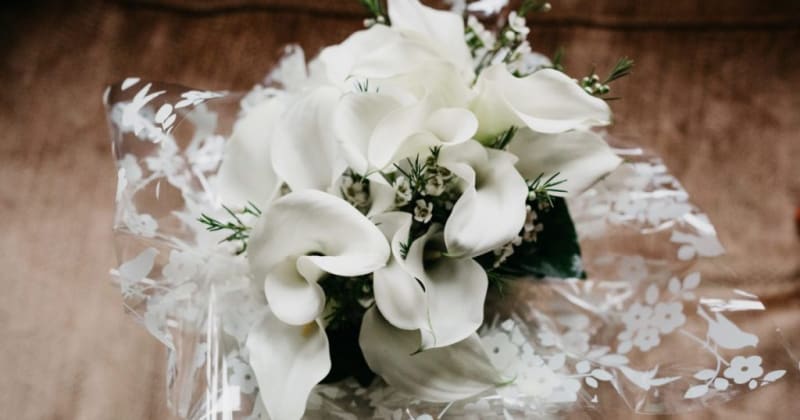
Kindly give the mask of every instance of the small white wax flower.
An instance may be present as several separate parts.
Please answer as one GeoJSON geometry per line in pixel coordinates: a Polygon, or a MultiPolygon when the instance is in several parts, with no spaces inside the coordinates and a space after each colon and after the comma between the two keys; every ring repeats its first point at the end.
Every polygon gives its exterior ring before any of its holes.
{"type": "Polygon", "coordinates": [[[429,178],[425,186],[425,194],[431,196],[439,196],[444,193],[446,184],[444,179],[441,175],[436,175],[429,178]]]}
{"type": "Polygon", "coordinates": [[[503,264],[514,252],[514,246],[510,243],[505,245],[501,248],[495,250],[494,252],[497,257],[493,265],[494,268],[496,268],[503,264]]]}
{"type": "Polygon", "coordinates": [[[433,207],[433,202],[427,202],[422,199],[416,200],[416,206],[414,210],[414,219],[420,222],[425,223],[429,223],[432,217],[433,207]]]}
{"type": "Polygon", "coordinates": [[[398,207],[402,206],[406,204],[411,200],[413,193],[410,186],[409,181],[405,177],[401,175],[396,178],[393,184],[393,187],[395,191],[395,203],[398,207]]]}
{"type": "Polygon", "coordinates": [[[485,46],[490,47],[494,45],[496,41],[493,33],[485,28],[483,24],[473,15],[469,15],[467,22],[467,25],[477,37],[481,42],[485,46]]]}
{"type": "Polygon", "coordinates": [[[521,38],[525,38],[531,30],[527,26],[525,18],[523,16],[519,16],[516,11],[512,11],[508,19],[509,27],[515,32],[521,36],[521,38]]]}
{"type": "Polygon", "coordinates": [[[354,180],[351,176],[346,175],[342,177],[341,184],[341,190],[344,197],[347,201],[357,208],[361,209],[369,206],[369,192],[368,185],[364,182],[354,180]]]}
{"type": "Polygon", "coordinates": [[[525,223],[523,227],[523,240],[527,242],[533,242],[537,240],[538,233],[542,231],[544,227],[542,223],[536,223],[538,216],[535,210],[530,207],[532,206],[528,205],[526,207],[527,211],[525,223]]]}

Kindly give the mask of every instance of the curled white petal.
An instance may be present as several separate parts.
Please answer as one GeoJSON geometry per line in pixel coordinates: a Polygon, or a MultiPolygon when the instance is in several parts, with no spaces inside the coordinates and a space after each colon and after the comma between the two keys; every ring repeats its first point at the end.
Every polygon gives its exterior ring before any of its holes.
{"type": "Polygon", "coordinates": [[[462,108],[440,108],[433,112],[427,119],[425,123],[426,129],[439,139],[442,143],[449,144],[456,144],[464,142],[472,138],[477,131],[478,127],[478,123],[477,119],[472,112],[462,108]]]}
{"type": "Polygon", "coordinates": [[[484,140],[500,133],[512,126],[526,126],[535,131],[545,133],[556,133],[574,129],[609,124],[611,116],[610,109],[605,101],[588,94],[570,78],[561,72],[551,69],[544,69],[522,78],[514,77],[502,63],[488,68],[482,72],[476,85],[479,93],[473,102],[472,108],[480,122],[478,138],[484,140]]]}
{"type": "MultiPolygon", "coordinates": [[[[407,272],[420,282],[423,288],[428,318],[428,324],[419,326],[422,338],[420,349],[426,350],[431,348],[448,346],[465,339],[474,333],[483,322],[484,304],[488,286],[488,280],[485,270],[469,256],[459,257],[447,257],[443,253],[445,247],[440,227],[434,224],[427,233],[413,242],[409,249],[406,258],[401,261],[407,272]]],[[[393,242],[393,252],[397,248],[393,242]]]]}
{"type": "Polygon", "coordinates": [[[365,92],[355,92],[344,95],[335,109],[333,128],[348,164],[356,173],[366,174],[371,168],[367,159],[367,153],[371,136],[378,124],[391,112],[401,107],[400,103],[391,96],[365,92]]]}
{"type": "Polygon", "coordinates": [[[364,315],[359,342],[370,369],[377,373],[392,387],[402,392],[427,401],[442,402],[452,402],[481,393],[502,381],[491,363],[476,334],[450,346],[431,349],[423,352],[415,353],[420,345],[420,337],[416,332],[403,330],[396,328],[386,321],[374,306],[364,315]]]}
{"type": "Polygon", "coordinates": [[[373,173],[368,178],[370,181],[370,195],[372,202],[369,211],[366,213],[369,218],[383,213],[387,211],[395,205],[396,192],[392,186],[378,173],[373,173]]]}
{"type": "Polygon", "coordinates": [[[462,195],[455,204],[445,226],[444,236],[449,254],[459,256],[478,256],[511,241],[518,235],[524,224],[528,191],[526,182],[514,167],[515,159],[513,155],[505,152],[485,148],[475,141],[469,141],[458,145],[445,148],[441,151],[440,164],[460,177],[464,186],[462,195]]]}
{"type": "Polygon", "coordinates": [[[294,326],[286,324],[269,312],[249,333],[246,344],[250,357],[250,363],[260,390],[260,398],[272,420],[294,420],[301,419],[305,411],[308,398],[312,389],[327,375],[331,367],[328,339],[323,328],[317,321],[303,326],[294,326]]]}
{"type": "Polygon", "coordinates": [[[405,143],[416,134],[423,132],[423,127],[426,119],[432,110],[428,101],[423,100],[410,106],[399,108],[385,116],[375,128],[372,133],[369,144],[368,153],[368,160],[377,168],[383,169],[401,157],[401,155],[414,152],[405,143]],[[406,151],[401,152],[402,148],[406,151]]]}
{"type": "Polygon", "coordinates": [[[323,312],[325,304],[325,296],[323,290],[316,282],[321,277],[318,275],[306,277],[298,270],[296,259],[287,258],[282,262],[275,265],[264,277],[264,287],[268,303],[274,313],[284,322],[294,325],[302,325],[313,321],[323,312]]]}
{"type": "Polygon", "coordinates": [[[325,273],[349,276],[368,274],[385,265],[390,253],[388,242],[374,224],[344,200],[319,191],[306,190],[291,193],[277,200],[265,210],[252,232],[248,245],[248,259],[252,275],[256,281],[265,281],[265,295],[276,316],[285,322],[297,325],[310,322],[320,315],[325,300],[317,281],[325,273]]]}
{"type": "Polygon", "coordinates": [[[374,217],[373,220],[392,244],[394,256],[385,267],[374,272],[373,277],[373,287],[376,305],[384,316],[396,327],[408,330],[416,330],[428,325],[427,302],[424,289],[403,267],[402,258],[399,254],[399,243],[406,241],[411,223],[411,214],[402,212],[391,212],[374,217]]]}
{"type": "Polygon", "coordinates": [[[373,219],[391,241],[393,257],[385,268],[375,271],[373,284],[376,304],[385,319],[395,327],[406,330],[418,330],[421,336],[420,350],[449,346],[470,336],[479,328],[483,320],[484,302],[488,286],[487,276],[483,268],[470,257],[452,258],[444,255],[444,246],[440,226],[434,225],[425,234],[414,241],[404,257],[401,251],[401,244],[407,242],[411,225],[411,215],[403,212],[392,212],[378,216],[373,219]]]}
{"type": "Polygon", "coordinates": [[[559,172],[558,179],[566,181],[557,187],[566,191],[566,195],[572,196],[578,194],[615,169],[623,161],[611,149],[601,136],[590,131],[573,131],[557,134],[541,134],[526,130],[520,130],[509,146],[509,151],[519,158],[516,167],[525,179],[534,179],[541,175],[546,178],[559,172]]]}

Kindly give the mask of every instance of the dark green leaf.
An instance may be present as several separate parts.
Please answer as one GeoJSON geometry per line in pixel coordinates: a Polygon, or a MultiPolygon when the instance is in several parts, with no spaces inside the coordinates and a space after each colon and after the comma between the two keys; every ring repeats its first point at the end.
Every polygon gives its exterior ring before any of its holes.
{"type": "Polygon", "coordinates": [[[510,277],[531,276],[537,277],[574,278],[586,278],[581,262],[581,251],[574,225],[564,198],[552,197],[552,209],[539,211],[539,221],[545,227],[538,235],[537,241],[525,243],[516,248],[514,253],[499,267],[494,270],[497,274],[510,277]]]}

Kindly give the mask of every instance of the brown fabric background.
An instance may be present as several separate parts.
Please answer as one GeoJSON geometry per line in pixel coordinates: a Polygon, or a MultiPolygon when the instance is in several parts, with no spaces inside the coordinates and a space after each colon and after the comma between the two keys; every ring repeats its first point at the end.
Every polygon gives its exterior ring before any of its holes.
{"type": "MultiPolygon", "coordinates": [[[[360,27],[360,8],[345,0],[143,0],[139,2],[37,3],[3,7],[0,17],[0,293],[0,417],[11,419],[164,419],[164,349],[123,312],[118,291],[108,283],[108,270],[114,263],[110,231],[115,180],[100,95],[105,84],[133,75],[210,89],[246,89],[262,78],[277,58],[284,43],[298,42],[311,53],[360,27]]],[[[637,59],[635,74],[615,87],[624,100],[614,102],[617,134],[660,152],[698,204],[709,213],[730,253],[721,262],[737,275],[719,274],[718,279],[759,294],[772,312],[769,318],[754,319],[745,327],[765,335],[777,325],[800,352],[800,247],[793,223],[794,207],[800,200],[800,2],[793,0],[607,0],[553,0],[554,12],[536,19],[532,36],[535,48],[550,54],[560,45],[567,47],[567,70],[579,77],[595,63],[604,70],[621,54],[637,59]]],[[[792,418],[800,407],[796,371],[789,379],[729,404],[686,418],[792,418]]],[[[782,354],[784,342],[776,338],[761,345],[762,354],[782,354]]],[[[610,417],[628,417],[623,409],[610,417]]]]}

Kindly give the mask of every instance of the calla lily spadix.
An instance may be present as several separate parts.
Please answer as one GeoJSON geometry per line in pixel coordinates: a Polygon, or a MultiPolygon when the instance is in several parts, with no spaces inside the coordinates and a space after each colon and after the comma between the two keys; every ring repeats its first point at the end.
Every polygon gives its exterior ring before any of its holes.
{"type": "Polygon", "coordinates": [[[249,242],[248,257],[251,273],[255,281],[264,283],[264,291],[271,312],[250,332],[247,347],[255,362],[251,363],[267,409],[273,420],[296,419],[302,415],[310,391],[330,370],[330,358],[327,338],[320,318],[325,307],[325,294],[317,282],[328,273],[346,277],[367,274],[379,269],[385,265],[390,255],[389,245],[383,234],[373,223],[345,201],[321,191],[307,190],[289,194],[275,201],[263,213],[253,231],[249,242]]]}
{"type": "Polygon", "coordinates": [[[462,195],[455,204],[444,228],[444,237],[448,254],[456,256],[477,256],[497,248],[517,237],[524,224],[526,212],[526,202],[528,195],[528,186],[514,166],[517,159],[514,155],[503,151],[485,148],[478,142],[471,140],[462,144],[441,149],[439,164],[458,176],[462,185],[462,195]]]}
{"type": "Polygon", "coordinates": [[[412,220],[410,213],[392,212],[376,216],[373,220],[392,243],[392,258],[386,266],[374,273],[373,287],[376,305],[386,320],[395,327],[405,330],[419,330],[420,336],[419,348],[414,350],[425,351],[432,348],[449,346],[470,336],[479,328],[483,320],[483,307],[488,285],[486,271],[470,257],[455,258],[446,256],[441,226],[433,224],[425,234],[413,241],[403,257],[400,244],[407,243],[412,220]]]}
{"type": "Polygon", "coordinates": [[[503,63],[492,66],[481,72],[476,84],[478,95],[473,101],[471,108],[479,120],[480,124],[476,139],[483,141],[488,140],[512,126],[527,127],[534,131],[542,133],[555,133],[609,124],[611,117],[610,108],[604,100],[588,94],[570,77],[559,71],[551,69],[543,69],[521,78],[514,76],[503,63]]]}

